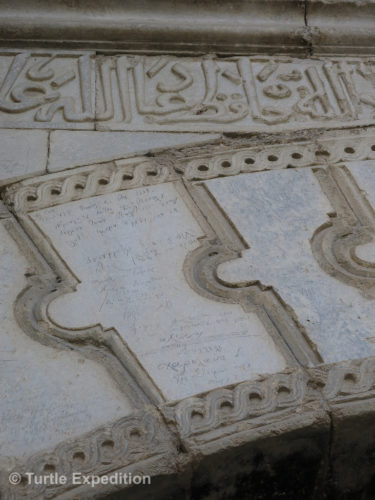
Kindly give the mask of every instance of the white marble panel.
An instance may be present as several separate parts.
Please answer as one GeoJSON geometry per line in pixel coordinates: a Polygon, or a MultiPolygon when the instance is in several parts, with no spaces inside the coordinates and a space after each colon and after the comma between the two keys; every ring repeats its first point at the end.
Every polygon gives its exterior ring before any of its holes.
{"type": "MultiPolygon", "coordinates": [[[[361,162],[353,162],[347,165],[357,184],[367,199],[374,209],[374,224],[375,222],[375,161],[365,161],[361,162]]],[[[370,262],[375,262],[375,240],[364,245],[359,246],[356,250],[356,255],[363,260],[370,262]]]]}
{"type": "Polygon", "coordinates": [[[51,133],[50,148],[48,170],[52,172],[84,165],[108,161],[129,156],[136,153],[141,154],[157,149],[172,147],[193,145],[220,138],[220,134],[199,134],[189,133],[185,134],[171,133],[167,134],[158,132],[108,132],[86,131],[57,131],[51,133]]]}
{"type": "Polygon", "coordinates": [[[325,362],[331,362],[375,355],[375,346],[365,339],[375,337],[375,300],[365,299],[357,288],[347,285],[325,273],[317,263],[311,249],[310,241],[315,231],[328,220],[327,213],[333,211],[310,168],[246,174],[231,178],[210,180],[206,184],[251,248],[243,252],[242,258],[222,264],[219,268],[219,277],[231,283],[258,280],[264,285],[273,287],[281,297],[294,311],[310,338],[317,346],[325,362]]]}
{"type": "Polygon", "coordinates": [[[281,371],[286,363],[255,313],[248,314],[238,305],[220,303],[200,296],[188,284],[183,273],[183,265],[188,253],[200,245],[198,239],[203,236],[202,230],[172,183],[159,185],[105,195],[42,210],[31,215],[33,219],[50,239],[59,253],[81,282],[76,292],[64,295],[50,304],[49,312],[54,321],[66,327],[85,326],[100,323],[106,328],[115,327],[130,348],[168,399],[178,399],[216,387],[247,379],[258,373],[281,371]]]}
{"type": "Polygon", "coordinates": [[[33,175],[43,174],[46,170],[48,142],[48,132],[44,131],[18,130],[0,130],[0,185],[7,183],[11,180],[15,180],[33,175]]]}
{"type": "Polygon", "coordinates": [[[357,183],[360,188],[364,193],[366,197],[373,207],[375,207],[375,161],[371,160],[369,161],[361,161],[348,163],[348,167],[350,171],[354,177],[357,183]]]}
{"type": "Polygon", "coordinates": [[[44,346],[28,337],[19,327],[13,315],[13,304],[17,296],[26,285],[24,274],[29,266],[5,228],[0,223],[0,274],[1,278],[0,297],[0,396],[0,462],[9,457],[23,458],[41,450],[52,447],[62,441],[92,430],[101,425],[119,418],[131,412],[130,403],[114,382],[103,366],[84,358],[74,351],[64,351],[44,346]]]}

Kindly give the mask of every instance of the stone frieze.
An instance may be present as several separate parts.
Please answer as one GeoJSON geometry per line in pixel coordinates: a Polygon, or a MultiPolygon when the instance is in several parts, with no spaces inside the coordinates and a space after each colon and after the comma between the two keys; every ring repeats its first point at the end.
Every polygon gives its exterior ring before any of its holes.
{"type": "Polygon", "coordinates": [[[179,131],[248,131],[292,129],[370,124],[375,114],[375,62],[370,58],[349,57],[300,59],[262,56],[225,58],[206,57],[148,56],[129,55],[101,56],[94,52],[14,51],[8,50],[0,53],[0,126],[22,128],[126,130],[179,131]]]}

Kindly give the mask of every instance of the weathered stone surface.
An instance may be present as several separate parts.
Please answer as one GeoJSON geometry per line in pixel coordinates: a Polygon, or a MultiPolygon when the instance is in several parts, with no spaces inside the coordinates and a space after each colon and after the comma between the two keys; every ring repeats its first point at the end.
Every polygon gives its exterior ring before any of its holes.
{"type": "MultiPolygon", "coordinates": [[[[317,345],[325,360],[367,354],[370,312],[361,309],[372,302],[373,274],[367,263],[355,268],[345,249],[363,250],[372,236],[372,160],[356,164],[347,160],[373,158],[372,134],[334,135],[310,143],[266,146],[223,150],[223,143],[210,158],[205,147],[200,158],[198,147],[178,151],[171,155],[131,158],[30,179],[8,189],[5,199],[27,234],[16,241],[23,249],[30,236],[51,268],[51,277],[42,265],[34,267],[35,279],[28,278],[32,308],[27,308],[27,294],[16,301],[17,319],[30,336],[34,325],[39,333],[32,338],[55,345],[58,338],[87,357],[93,348],[106,368],[116,361],[103,355],[109,347],[128,371],[115,376],[144,416],[153,414],[148,401],[157,402],[167,426],[177,432],[182,445],[177,445],[163,430],[157,439],[148,441],[147,426],[133,413],[109,426],[82,436],[77,453],[83,453],[89,471],[104,474],[107,466],[83,452],[89,446],[99,446],[99,457],[105,456],[115,468],[149,471],[159,477],[152,492],[156,498],[184,494],[191,498],[235,494],[294,496],[304,490],[306,480],[316,496],[341,499],[348,491],[369,489],[365,476],[371,476],[371,460],[356,484],[345,454],[353,439],[335,441],[331,424],[341,426],[344,435],[354,415],[366,410],[371,420],[374,379],[373,359],[298,370],[295,359],[308,366],[320,361],[311,344],[317,331],[317,345]],[[352,307],[341,310],[340,318],[356,326],[348,343],[349,332],[342,330],[323,336],[315,321],[311,327],[295,298],[306,297],[306,290],[297,279],[309,267],[321,280],[322,290],[315,291],[313,278],[309,282],[310,311],[325,318],[326,301],[331,308],[348,299],[366,319],[351,315],[352,307]],[[288,298],[275,280],[259,283],[246,266],[236,284],[222,281],[222,268],[242,261],[259,247],[257,255],[267,260],[255,269],[273,277],[288,271],[290,291],[288,298]],[[131,439],[129,453],[117,452],[116,428],[128,435],[134,424],[144,435],[136,447],[131,439]],[[174,377],[158,374],[158,359],[175,371],[182,365],[185,372],[174,377]],[[298,482],[283,480],[288,465],[302,479],[298,482]],[[225,358],[202,351],[219,343],[225,358]],[[261,169],[263,158],[276,170],[250,173],[252,168],[261,169]],[[233,337],[233,324],[246,334],[239,350],[239,337],[233,337]],[[101,449],[102,432],[114,447],[101,449]],[[113,338],[129,344],[116,352],[113,338]],[[166,445],[164,459],[156,453],[162,441],[166,445]],[[304,168],[290,170],[290,161],[301,162],[304,168]],[[273,470],[266,489],[266,462],[273,470]],[[330,480],[344,474],[347,480],[338,485],[330,480]],[[223,469],[220,465],[228,456],[233,467],[223,469]],[[171,363],[171,353],[175,354],[181,365],[171,363]],[[259,374],[258,364],[272,374],[259,374]],[[287,268],[291,258],[298,272],[287,268]],[[133,451],[140,462],[130,464],[133,451]],[[264,232],[255,231],[261,219],[264,232]],[[254,326],[258,337],[250,337],[254,326]],[[184,319],[183,329],[175,328],[184,319]],[[180,473],[176,478],[176,459],[180,473]]],[[[8,461],[6,471],[48,466],[52,457],[60,474],[73,441],[66,441],[21,463],[8,461]]],[[[94,490],[99,497],[114,490],[101,486],[94,490]]],[[[147,492],[131,488],[128,494],[140,497],[147,492]]],[[[41,489],[21,490],[37,498],[41,489]]],[[[355,454],[359,457],[366,448],[363,442],[355,454]]],[[[87,494],[84,485],[75,490],[76,494],[87,494]]]]}
{"type": "Polygon", "coordinates": [[[167,2],[156,2],[160,12],[145,19],[146,2],[63,2],[45,9],[44,0],[38,1],[37,14],[13,30],[21,16],[0,1],[0,36],[12,38],[0,54],[0,213],[0,269],[3,280],[0,289],[0,419],[0,495],[8,500],[50,498],[142,498],[243,499],[301,498],[339,500],[368,500],[374,496],[375,334],[375,152],[374,127],[375,89],[371,0],[312,0],[273,2],[185,2],[171,11],[167,2]],[[152,475],[150,489],[109,483],[109,477],[120,472],[152,475]],[[65,486],[26,481],[27,471],[68,476],[65,486]],[[96,486],[72,483],[76,471],[108,480],[96,486]],[[20,472],[21,483],[13,487],[7,475],[20,472]],[[59,16],[59,37],[66,36],[56,48],[56,11],[59,16]],[[42,37],[45,48],[32,46],[36,37],[42,37]],[[339,5],[340,23],[332,23],[339,5]],[[175,25],[183,13],[184,27],[175,25]],[[29,42],[16,46],[27,35],[29,42]],[[151,42],[153,51],[142,51],[151,42]]]}
{"type": "Polygon", "coordinates": [[[352,162],[347,166],[354,177],[360,188],[372,206],[375,206],[375,161],[366,161],[362,162],[352,162]]]}
{"type": "Polygon", "coordinates": [[[54,448],[34,455],[24,462],[18,461],[11,467],[0,469],[0,478],[5,498],[20,498],[31,499],[50,498],[57,495],[66,498],[81,496],[97,498],[112,491],[118,491],[121,485],[144,484],[149,493],[154,491],[149,480],[152,474],[157,473],[159,477],[176,475],[176,445],[172,437],[153,408],[147,407],[145,412],[136,412],[82,435],[77,439],[69,439],[54,448]],[[18,484],[7,481],[9,473],[16,469],[23,481],[18,484]],[[115,481],[100,484],[100,477],[116,478],[117,477],[125,478],[125,482],[115,481]],[[132,475],[141,477],[141,483],[132,482],[132,475]],[[92,478],[99,478],[99,483],[91,484],[92,478]],[[28,480],[28,475],[36,476],[36,480],[28,480]],[[67,482],[61,482],[57,479],[64,476],[67,482]],[[142,482],[142,476],[146,476],[146,482],[142,482]],[[91,491],[86,489],[88,484],[91,491]],[[127,473],[121,473],[125,469],[127,473]]]}
{"type": "Polygon", "coordinates": [[[140,154],[169,147],[186,146],[193,145],[221,138],[219,134],[170,134],[147,132],[127,132],[108,132],[58,131],[51,133],[48,169],[51,172],[67,169],[87,164],[105,162],[115,159],[130,156],[136,153],[140,154]]]}
{"type": "Polygon", "coordinates": [[[372,124],[374,116],[374,61],[370,58],[342,58],[302,59],[260,56],[228,58],[124,55],[110,56],[95,56],[93,52],[32,51],[4,51],[0,53],[0,78],[1,84],[0,127],[45,128],[183,132],[236,131],[248,132],[294,130],[302,128],[329,127],[372,124]]]}
{"type": "Polygon", "coordinates": [[[44,173],[47,162],[48,133],[43,131],[0,130],[0,149],[1,153],[0,160],[0,186],[12,180],[16,180],[22,177],[27,177],[44,173]]]}
{"type": "Polygon", "coordinates": [[[374,44],[375,44],[373,27],[374,13],[374,2],[371,0],[307,0],[306,5],[306,18],[310,36],[309,42],[313,48],[315,54],[329,53],[333,52],[347,54],[348,49],[362,53],[374,53],[374,44]],[[340,19],[339,23],[336,22],[340,19]]]}
{"type": "Polygon", "coordinates": [[[0,50],[0,76],[1,86],[0,109],[0,128],[69,128],[90,129],[94,128],[95,109],[94,105],[95,93],[94,63],[92,52],[61,52],[37,50],[33,51],[14,51],[0,50]]]}
{"type": "Polygon", "coordinates": [[[177,399],[248,378],[257,373],[280,371],[285,367],[285,361],[255,313],[246,314],[239,305],[221,304],[200,296],[187,285],[183,272],[184,262],[199,245],[198,241],[204,234],[175,187],[170,183],[74,202],[65,206],[35,212],[32,217],[46,237],[50,238],[60,255],[81,282],[76,293],[65,295],[49,305],[49,313],[55,322],[67,328],[75,328],[100,323],[105,328],[115,328],[167,399],[177,399]]]}
{"type": "MultiPolygon", "coordinates": [[[[362,192],[372,207],[375,207],[375,162],[358,162],[354,163],[350,163],[349,167],[350,171],[362,192]]],[[[356,250],[356,254],[359,258],[369,262],[375,262],[375,241],[373,240],[360,246],[356,250]]]]}
{"type": "Polygon", "coordinates": [[[304,5],[294,0],[284,0],[280,9],[280,1],[244,0],[235,1],[230,7],[228,16],[228,3],[215,0],[198,3],[191,1],[175,4],[170,4],[161,0],[148,0],[141,3],[134,0],[124,3],[120,0],[110,0],[105,6],[100,2],[60,3],[53,7],[45,0],[39,0],[38,7],[39,15],[31,20],[27,15],[29,4],[23,0],[16,0],[13,5],[5,2],[0,3],[1,15],[1,38],[6,40],[7,45],[13,41],[41,39],[43,44],[50,43],[54,46],[67,42],[68,46],[87,46],[141,50],[188,51],[197,50],[210,52],[214,47],[232,53],[241,50],[262,50],[270,45],[280,50],[292,47],[296,50],[306,52],[306,47],[302,36],[305,27],[304,16],[304,5]]]}
{"type": "Polygon", "coordinates": [[[52,6],[48,0],[38,0],[37,15],[30,17],[30,6],[27,0],[14,0],[11,4],[5,0],[0,3],[1,39],[5,46],[41,46],[91,47],[107,50],[131,50],[175,52],[239,53],[299,53],[307,56],[317,52],[342,53],[373,53],[375,44],[371,22],[374,17],[374,5],[372,0],[306,0],[301,2],[294,0],[237,0],[229,3],[218,0],[206,0],[198,3],[192,0],[175,4],[159,0],[146,0],[141,3],[134,1],[109,0],[105,5],[98,1],[56,4],[52,6]]]}
{"type": "Polygon", "coordinates": [[[2,285],[0,289],[1,346],[0,357],[0,419],[2,423],[0,429],[1,448],[0,457],[1,468],[14,459],[24,459],[39,451],[53,446],[69,438],[78,438],[81,434],[131,412],[132,406],[126,395],[121,392],[102,366],[85,358],[77,352],[54,349],[33,341],[21,330],[14,317],[13,306],[17,296],[27,284],[24,274],[32,272],[28,263],[7,231],[9,221],[4,219],[0,225],[0,249],[1,253],[0,266],[2,285]]]}
{"type": "Polygon", "coordinates": [[[208,58],[142,57],[120,56],[112,59],[105,58],[97,60],[97,88],[96,117],[99,129],[128,130],[136,128],[140,130],[234,130],[244,132],[266,130],[297,129],[303,127],[331,126],[335,123],[351,122],[370,123],[374,114],[374,87],[373,83],[374,63],[369,59],[348,59],[342,58],[299,60],[290,58],[242,57],[223,59],[208,58]],[[117,92],[120,96],[119,106],[114,105],[117,92]],[[110,77],[117,74],[117,79],[110,77]]]}
{"type": "Polygon", "coordinates": [[[345,285],[333,276],[329,276],[319,265],[311,247],[310,242],[316,233],[327,224],[328,214],[335,211],[322,191],[311,169],[300,169],[249,174],[229,179],[207,181],[207,186],[246,240],[250,249],[243,251],[241,260],[223,263],[218,271],[221,279],[231,283],[259,280],[263,285],[273,287],[285,302],[292,308],[310,339],[316,344],[325,362],[330,362],[368,356],[375,352],[374,347],[369,341],[374,335],[375,312],[374,307],[374,297],[365,297],[352,286],[345,285]]]}

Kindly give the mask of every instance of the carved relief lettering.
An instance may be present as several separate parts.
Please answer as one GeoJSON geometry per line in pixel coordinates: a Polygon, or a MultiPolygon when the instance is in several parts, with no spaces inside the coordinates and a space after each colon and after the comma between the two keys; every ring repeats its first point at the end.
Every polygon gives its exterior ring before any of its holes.
{"type": "Polygon", "coordinates": [[[94,127],[89,123],[94,121],[94,93],[93,62],[91,53],[81,53],[29,52],[22,51],[16,52],[0,53],[0,123],[2,127],[13,127],[82,128],[86,129],[94,127]]]}
{"type": "Polygon", "coordinates": [[[277,130],[280,124],[293,128],[333,125],[337,123],[366,123],[374,118],[375,106],[375,62],[367,58],[328,58],[299,60],[286,57],[237,57],[233,58],[157,56],[116,55],[112,56],[95,56],[90,53],[74,52],[9,51],[0,53],[0,127],[93,128],[93,121],[102,130],[166,130],[174,131],[237,130],[245,132],[273,127],[277,130]]]}

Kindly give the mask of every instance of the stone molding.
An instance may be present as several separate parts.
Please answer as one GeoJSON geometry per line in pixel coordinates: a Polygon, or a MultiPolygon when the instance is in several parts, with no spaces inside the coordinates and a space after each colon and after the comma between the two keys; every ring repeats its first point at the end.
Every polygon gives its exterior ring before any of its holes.
{"type": "MultiPolygon", "coordinates": [[[[180,452],[180,466],[185,467],[197,452],[206,454],[215,453],[225,446],[231,447],[262,438],[275,436],[275,429],[283,428],[285,433],[311,426],[324,427],[331,413],[336,407],[347,412],[348,417],[364,410],[364,402],[368,411],[375,412],[375,357],[362,360],[348,361],[304,370],[298,369],[262,377],[219,389],[159,407],[169,427],[170,435],[152,409],[146,409],[145,413],[130,416],[84,435],[77,440],[69,440],[58,445],[55,449],[39,453],[31,457],[24,463],[13,464],[5,474],[15,470],[22,473],[31,471],[37,474],[56,472],[67,475],[74,470],[100,476],[118,471],[139,474],[173,473],[180,452]],[[179,441],[172,438],[176,428],[185,449],[181,455],[179,441]]],[[[56,487],[35,487],[31,489],[22,484],[14,488],[10,487],[4,492],[9,499],[26,498],[49,498],[67,491],[74,492],[74,486],[70,484],[56,487]]],[[[87,487],[79,492],[89,492],[91,486],[87,487]]]]}
{"type": "Polygon", "coordinates": [[[261,376],[256,380],[249,381],[225,388],[216,389],[204,394],[163,406],[163,412],[170,421],[176,421],[182,437],[194,439],[194,443],[202,445],[206,442],[217,439],[218,435],[214,431],[220,430],[225,435],[223,428],[228,426],[228,433],[243,432],[244,426],[234,427],[239,422],[247,422],[247,430],[255,431],[261,427],[271,426],[276,420],[293,419],[298,408],[302,408],[306,411],[327,411],[331,407],[348,403],[359,403],[373,398],[375,394],[375,357],[360,360],[348,361],[301,370],[295,370],[267,376],[261,376]]]}
{"type": "Polygon", "coordinates": [[[224,58],[212,54],[199,57],[180,57],[168,55],[144,56],[132,54],[100,55],[93,51],[15,50],[1,49],[0,54],[0,120],[2,128],[44,128],[49,129],[100,130],[220,132],[273,132],[306,128],[370,125],[374,120],[375,62],[372,58],[342,57],[296,59],[285,56],[242,56],[224,58]]]}
{"type": "Polygon", "coordinates": [[[315,257],[324,271],[345,283],[358,288],[365,297],[371,299],[375,298],[375,271],[374,264],[364,261],[357,256],[355,252],[357,246],[373,241],[375,234],[375,218],[373,209],[363,196],[355,181],[346,167],[336,168],[332,166],[325,170],[320,168],[316,169],[315,174],[320,182],[323,190],[335,209],[335,213],[331,216],[327,222],[317,229],[312,238],[311,245],[315,257]]]}
{"type": "Polygon", "coordinates": [[[175,160],[167,159],[160,152],[154,157],[132,158],[73,169],[66,172],[41,176],[10,185],[6,190],[4,200],[16,213],[21,214],[67,202],[116,191],[175,180],[182,178],[187,181],[197,181],[210,179],[221,176],[229,176],[265,170],[296,167],[314,167],[344,163],[349,161],[375,160],[375,141],[373,132],[370,128],[368,132],[354,133],[346,132],[327,134],[315,140],[304,140],[292,143],[245,147],[246,143],[236,147],[226,146],[210,152],[203,147],[190,151],[180,150],[175,160]]]}
{"type": "Polygon", "coordinates": [[[198,3],[193,1],[172,3],[149,0],[141,3],[133,1],[124,3],[119,0],[111,0],[104,5],[97,1],[93,2],[83,0],[53,4],[45,0],[40,1],[33,8],[26,0],[16,0],[10,3],[4,0],[0,4],[0,28],[3,43],[7,46],[27,45],[81,47],[99,48],[103,50],[121,50],[193,52],[249,53],[253,52],[298,52],[308,55],[312,52],[349,53],[369,53],[375,45],[372,23],[374,16],[374,3],[370,0],[307,0],[303,1],[287,0],[250,1],[236,0],[231,2],[230,12],[226,1],[210,0],[198,3]]]}
{"type": "Polygon", "coordinates": [[[100,169],[90,168],[84,168],[71,175],[57,175],[41,183],[37,186],[31,185],[18,191],[11,203],[17,212],[24,212],[27,206],[34,210],[45,207],[107,193],[170,181],[178,178],[178,174],[166,166],[159,166],[145,157],[136,160],[116,161],[112,163],[101,165],[100,169]]]}
{"type": "MultiPolygon", "coordinates": [[[[26,332],[38,341],[61,348],[81,349],[84,354],[98,360],[107,348],[115,378],[121,383],[142,415],[135,425],[133,415],[114,424],[113,428],[96,430],[77,441],[63,443],[54,450],[31,457],[26,464],[15,464],[23,470],[50,470],[51,466],[64,469],[71,446],[79,453],[88,448],[96,450],[87,464],[87,472],[100,475],[109,470],[130,470],[134,463],[144,473],[158,474],[161,470],[173,473],[177,459],[186,465],[193,456],[218,452],[224,446],[232,447],[261,438],[274,436],[276,427],[282,426],[286,433],[312,425],[325,427],[336,407],[351,415],[365,406],[370,413],[375,403],[375,359],[371,358],[328,365],[320,364],[318,358],[299,359],[292,369],[217,389],[176,402],[165,403],[147,378],[122,350],[123,362],[117,365],[119,358],[116,344],[105,344],[103,330],[97,327],[72,333],[52,325],[44,311],[48,303],[59,294],[75,289],[76,279],[56,257],[52,247],[38,239],[28,217],[29,212],[75,200],[145,185],[179,181],[196,205],[195,211],[201,210],[218,230],[213,229],[208,221],[205,239],[195,253],[187,257],[184,276],[198,293],[217,300],[241,303],[244,290],[228,287],[212,276],[218,264],[239,254],[245,248],[240,236],[226,227],[214,209],[201,194],[201,180],[274,168],[313,167],[317,176],[323,171],[342,172],[344,161],[375,159],[375,144],[373,132],[367,131],[359,133],[335,133],[309,141],[261,146],[222,146],[210,155],[203,146],[201,155],[194,150],[184,156],[183,149],[175,150],[168,162],[162,152],[154,157],[131,158],[26,180],[8,187],[3,200],[19,221],[4,209],[2,214],[14,239],[25,248],[32,266],[29,278],[29,287],[20,294],[16,306],[17,319],[26,332]],[[154,424],[163,426],[162,441],[166,443],[164,462],[158,452],[155,456],[153,432],[148,433],[134,453],[126,448],[117,454],[116,428],[127,431],[135,426],[148,428],[154,424]],[[110,451],[103,457],[97,449],[104,434],[110,451]],[[143,468],[142,462],[151,458],[151,465],[143,468]],[[90,336],[93,344],[88,347],[87,340],[90,336]],[[167,425],[160,424],[162,416],[167,425]]],[[[40,497],[41,493],[21,490],[19,498],[40,497]]],[[[340,264],[346,273],[348,264],[341,259],[340,264]]],[[[334,228],[336,239],[344,236],[334,228]]],[[[373,271],[369,278],[373,286],[373,271]]],[[[334,259],[339,260],[333,251],[334,259]]]]}
{"type": "MultiPolygon", "coordinates": [[[[173,469],[173,455],[176,447],[157,413],[151,407],[144,413],[134,414],[97,429],[76,439],[71,439],[61,443],[55,449],[39,453],[31,457],[24,463],[13,464],[13,468],[26,480],[25,472],[37,475],[56,474],[70,478],[68,483],[63,485],[45,484],[38,485],[34,483],[30,486],[23,480],[20,485],[14,487],[10,485],[4,493],[9,500],[24,498],[30,499],[51,498],[64,492],[74,492],[80,487],[72,483],[73,472],[89,475],[109,475],[124,469],[138,475],[142,474],[147,475],[163,470],[167,461],[169,469],[173,469]]],[[[5,472],[3,485],[8,483],[5,472]]]]}

